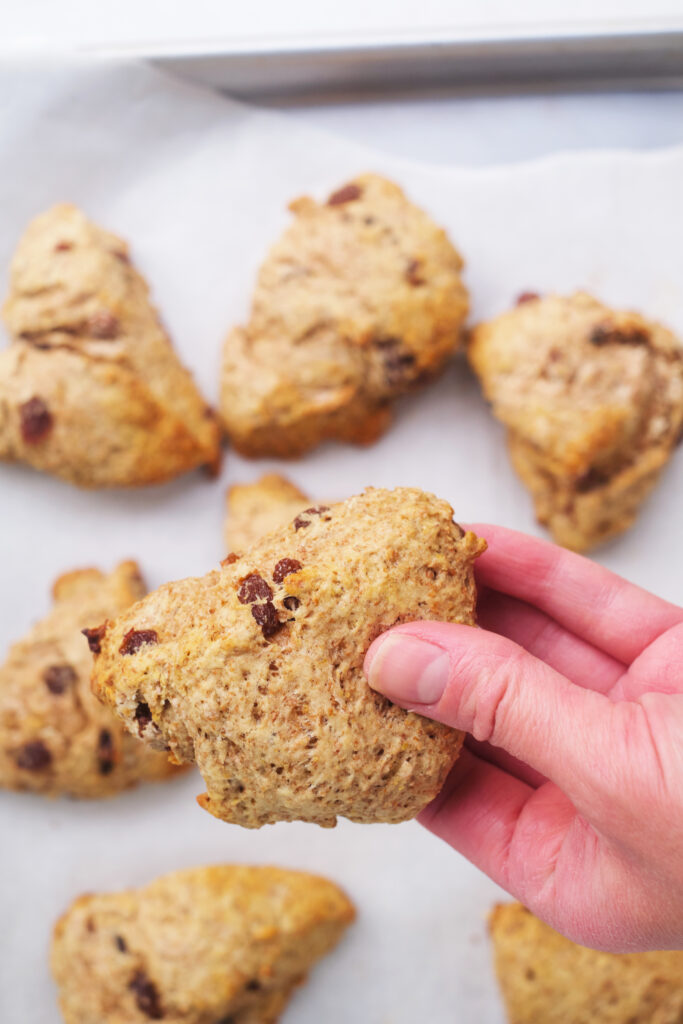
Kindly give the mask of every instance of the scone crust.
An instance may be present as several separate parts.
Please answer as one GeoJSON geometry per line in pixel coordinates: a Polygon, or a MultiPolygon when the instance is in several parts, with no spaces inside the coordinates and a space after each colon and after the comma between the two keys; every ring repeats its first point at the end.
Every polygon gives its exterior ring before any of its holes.
{"type": "Polygon", "coordinates": [[[149,297],[147,284],[131,263],[125,242],[90,222],[78,208],[63,203],[38,216],[27,229],[16,250],[11,267],[10,292],[2,312],[13,343],[0,354],[0,459],[23,462],[83,487],[123,487],[161,482],[202,464],[216,470],[220,459],[220,428],[216,417],[204,402],[188,372],[181,365],[149,297]]]}
{"type": "Polygon", "coordinates": [[[399,186],[374,174],[363,174],[321,203],[305,197],[290,204],[295,220],[269,252],[257,279],[249,324],[232,330],[224,347],[221,406],[224,424],[234,446],[246,456],[296,457],[327,438],[369,444],[389,426],[391,402],[438,372],[460,343],[462,326],[468,310],[468,296],[461,279],[462,260],[442,229],[406,198],[399,186]]]}
{"type": "Polygon", "coordinates": [[[567,297],[553,296],[532,299],[473,330],[467,354],[497,417],[506,425],[513,464],[533,496],[539,521],[550,528],[556,541],[577,551],[587,550],[624,530],[633,523],[641,503],[654,486],[680,436],[683,425],[683,347],[670,330],[635,313],[614,311],[584,292],[567,297]]]}
{"type": "Polygon", "coordinates": [[[462,734],[395,706],[368,686],[362,668],[366,649],[381,632],[396,624],[421,618],[474,624],[476,599],[473,564],[486,543],[453,523],[450,505],[416,489],[372,490],[331,507],[315,506],[297,516],[292,524],[262,539],[243,556],[229,556],[222,569],[201,578],[169,583],[106,626],[92,676],[96,693],[118,713],[131,730],[170,748],[179,761],[196,761],[208,789],[199,802],[213,815],[251,828],[282,820],[305,820],[332,827],[338,814],[359,822],[399,822],[414,817],[439,791],[461,747],[462,734]],[[127,656],[128,637],[153,629],[158,641],[141,645],[127,656]]]}
{"type": "Polygon", "coordinates": [[[229,1018],[236,1024],[269,1024],[278,1018],[295,986],[301,983],[315,962],[334,947],[354,916],[354,907],[342,891],[329,880],[305,873],[271,867],[224,865],[178,871],[162,877],[142,889],[80,897],[56,924],[51,953],[51,968],[60,990],[58,999],[66,1024],[145,1024],[157,1018],[168,1024],[212,1024],[229,1018]]]}
{"type": "Polygon", "coordinates": [[[60,577],[54,585],[54,607],[22,640],[14,644],[0,670],[0,786],[8,789],[27,790],[52,796],[65,795],[84,798],[107,797],[145,780],[161,779],[176,771],[165,756],[131,736],[116,717],[93,696],[90,686],[92,658],[81,630],[119,613],[144,595],[145,589],[135,562],[124,562],[108,575],[94,569],[77,570],[60,577]]]}
{"type": "Polygon", "coordinates": [[[494,952],[495,968],[510,1024],[661,1024],[679,1024],[683,1017],[683,951],[673,951],[615,955],[593,950],[574,944],[543,923],[522,905],[513,903],[496,905],[490,917],[490,930],[494,952]]]}
{"type": "Polygon", "coordinates": [[[294,520],[297,514],[311,504],[311,500],[289,480],[280,474],[272,473],[263,476],[257,481],[246,484],[236,484],[230,487],[227,494],[227,513],[224,531],[226,547],[229,552],[238,552],[246,550],[266,535],[294,520]]]}

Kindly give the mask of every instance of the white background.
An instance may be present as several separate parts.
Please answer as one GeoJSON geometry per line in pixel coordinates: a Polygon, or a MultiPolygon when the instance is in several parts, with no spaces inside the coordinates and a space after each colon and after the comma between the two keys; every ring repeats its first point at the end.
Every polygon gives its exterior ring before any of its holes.
{"type": "MultiPolygon", "coordinates": [[[[35,70],[29,74],[8,73],[0,83],[0,96],[13,98],[3,113],[0,155],[0,266],[5,269],[15,240],[29,216],[53,201],[71,197],[94,217],[128,237],[185,361],[195,370],[205,393],[215,399],[220,342],[228,326],[244,315],[252,276],[267,244],[286,222],[284,203],[301,190],[323,194],[360,168],[372,167],[393,175],[446,226],[466,256],[475,317],[499,311],[521,290],[589,286],[610,301],[643,308],[683,329],[679,273],[683,259],[682,156],[677,153],[636,157],[585,155],[511,169],[469,171],[404,162],[391,154],[424,153],[409,137],[422,119],[392,108],[393,129],[382,134],[380,107],[374,113],[381,153],[315,133],[305,121],[326,117],[322,109],[285,116],[255,115],[212,96],[138,70],[105,71],[77,78],[35,70]]],[[[0,795],[0,943],[0,1020],[9,1024],[56,1024],[58,1019],[45,962],[50,923],[79,891],[140,883],[165,870],[215,860],[274,862],[326,872],[346,886],[359,906],[360,920],[338,952],[321,966],[284,1019],[294,1022],[397,1024],[501,1021],[484,932],[484,916],[496,893],[481,875],[414,824],[395,827],[341,825],[331,833],[306,825],[282,825],[252,833],[213,820],[193,804],[202,784],[195,776],[102,803],[52,802],[15,794],[0,795]]],[[[194,475],[161,488],[127,494],[83,493],[19,467],[3,467],[0,476],[2,595],[0,645],[3,649],[48,607],[48,586],[58,573],[84,563],[108,566],[127,555],[138,557],[150,584],[213,567],[221,557],[222,502],[225,483],[262,473],[271,463],[247,464],[229,454],[222,480],[211,484],[194,475]]],[[[315,497],[349,493],[366,485],[416,484],[448,497],[460,519],[493,519],[534,532],[530,501],[509,467],[501,437],[465,368],[458,363],[429,391],[402,403],[395,428],[368,451],[327,445],[290,469],[293,477],[315,497]]],[[[683,480],[680,454],[634,529],[597,556],[613,568],[674,600],[683,600],[679,526],[683,480]]],[[[482,163],[498,143],[478,143],[473,108],[448,106],[443,128],[462,131],[471,163],[482,163]]],[[[624,145],[631,130],[642,132],[641,145],[671,139],[676,123],[658,130],[644,107],[623,110],[624,145]]],[[[480,112],[491,136],[508,132],[509,118],[480,112]]],[[[350,114],[335,108],[348,136],[361,135],[350,114]]],[[[433,146],[439,148],[437,107],[432,106],[433,146]]],[[[579,140],[579,110],[567,115],[579,140]]],[[[513,102],[516,118],[525,117],[522,100],[513,102]]],[[[442,147],[436,158],[446,162],[452,151],[442,147]]],[[[524,156],[521,143],[510,157],[524,156]]]]}
{"type": "Polygon", "coordinates": [[[147,47],[173,43],[184,49],[200,41],[261,44],[274,39],[303,41],[308,39],[337,41],[368,36],[402,38],[424,36],[482,34],[494,35],[527,32],[599,30],[636,23],[644,28],[681,27],[683,14],[679,0],[576,0],[569,6],[556,0],[479,0],[475,3],[458,0],[346,0],[342,3],[317,0],[253,0],[239,3],[208,0],[101,0],[97,4],[88,0],[25,0],[4,4],[1,46],[72,45],[84,47],[147,47]]]}

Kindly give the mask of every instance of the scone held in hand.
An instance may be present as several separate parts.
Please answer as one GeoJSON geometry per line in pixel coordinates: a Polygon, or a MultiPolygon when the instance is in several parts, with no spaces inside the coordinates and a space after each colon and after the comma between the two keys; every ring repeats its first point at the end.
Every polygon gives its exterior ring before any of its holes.
{"type": "Polygon", "coordinates": [[[214,816],[250,827],[283,820],[305,820],[332,827],[338,814],[360,822],[399,822],[413,817],[438,793],[463,743],[461,734],[395,706],[368,686],[362,669],[365,650],[381,632],[402,621],[429,619],[474,624],[476,599],[473,563],[486,544],[454,523],[449,504],[416,489],[371,490],[330,507],[316,506],[298,514],[290,525],[262,539],[243,556],[230,556],[222,568],[203,577],[167,584],[103,628],[92,681],[97,694],[112,707],[134,733],[171,750],[178,761],[196,761],[208,789],[199,802],[214,816]]]}

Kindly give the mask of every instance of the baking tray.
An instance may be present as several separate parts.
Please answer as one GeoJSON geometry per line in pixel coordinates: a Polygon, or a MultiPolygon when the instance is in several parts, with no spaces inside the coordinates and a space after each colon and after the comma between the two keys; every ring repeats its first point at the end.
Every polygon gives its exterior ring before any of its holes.
{"type": "MultiPolygon", "coordinates": [[[[641,27],[570,31],[472,34],[346,39],[320,38],[300,43],[290,40],[251,41],[241,44],[196,44],[180,51],[177,46],[148,48],[142,53],[162,68],[242,98],[280,103],[345,98],[351,94],[430,90],[477,93],[565,90],[682,88],[683,84],[683,17],[681,23],[646,29],[641,27]]],[[[124,50],[116,55],[141,55],[140,51],[124,50]]]]}

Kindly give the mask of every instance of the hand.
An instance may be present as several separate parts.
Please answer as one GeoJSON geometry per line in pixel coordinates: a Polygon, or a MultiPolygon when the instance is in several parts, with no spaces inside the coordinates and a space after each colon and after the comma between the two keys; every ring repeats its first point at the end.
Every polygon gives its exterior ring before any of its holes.
{"type": "Polygon", "coordinates": [[[378,638],[367,652],[365,668],[370,685],[398,704],[471,734],[442,792],[420,816],[421,823],[458,850],[545,921],[578,943],[615,952],[683,947],[683,610],[621,579],[595,563],[543,541],[499,527],[474,527],[490,544],[477,564],[480,628],[422,621],[397,627],[378,638]]]}

